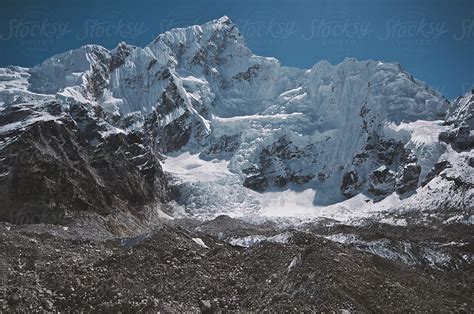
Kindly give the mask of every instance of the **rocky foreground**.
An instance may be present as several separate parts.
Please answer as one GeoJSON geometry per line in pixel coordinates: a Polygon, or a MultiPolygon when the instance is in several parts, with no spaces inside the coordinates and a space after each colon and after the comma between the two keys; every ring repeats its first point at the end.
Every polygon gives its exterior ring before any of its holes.
{"type": "MultiPolygon", "coordinates": [[[[439,311],[471,311],[474,307],[472,297],[474,273],[472,263],[454,263],[443,269],[426,261],[410,265],[356,249],[353,245],[337,243],[315,234],[324,230],[303,231],[287,230],[276,234],[272,226],[253,226],[225,217],[219,217],[211,222],[182,221],[158,225],[155,230],[135,238],[94,240],[79,237],[70,229],[45,225],[27,226],[23,227],[5,224],[0,227],[0,261],[2,288],[0,307],[3,311],[72,311],[134,311],[155,310],[168,312],[185,311],[291,311],[326,310],[391,311],[423,311],[435,309],[439,311]]],[[[428,227],[401,231],[395,227],[379,225],[365,227],[338,227],[333,232],[348,232],[396,241],[396,236],[420,245],[436,231],[428,227]]],[[[460,238],[469,240],[466,245],[452,252],[452,256],[472,256],[472,228],[459,225],[441,229],[437,241],[456,241],[460,238]]]]}

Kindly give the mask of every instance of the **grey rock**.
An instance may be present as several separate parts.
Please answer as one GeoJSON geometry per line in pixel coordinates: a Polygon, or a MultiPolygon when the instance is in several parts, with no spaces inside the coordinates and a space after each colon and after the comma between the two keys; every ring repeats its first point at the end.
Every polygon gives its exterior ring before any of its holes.
{"type": "Polygon", "coordinates": [[[17,224],[24,224],[45,222],[56,224],[65,223],[82,212],[92,212],[107,216],[114,210],[129,212],[138,209],[147,204],[163,200],[167,197],[167,186],[158,158],[150,147],[146,146],[141,135],[133,132],[127,134],[114,133],[104,137],[102,132],[107,129],[107,124],[100,110],[94,113],[93,109],[80,104],[71,105],[69,109],[63,109],[56,102],[42,104],[10,106],[0,113],[0,126],[21,115],[24,121],[45,112],[55,116],[57,120],[39,120],[21,129],[12,129],[0,134],[0,154],[5,157],[0,160],[0,168],[5,175],[0,178],[0,219],[17,224]]]}
{"type": "Polygon", "coordinates": [[[358,193],[359,189],[359,179],[357,174],[355,171],[351,171],[344,174],[342,181],[341,186],[340,188],[343,195],[349,198],[354,196],[358,193]]]}
{"type": "Polygon", "coordinates": [[[393,192],[395,187],[396,176],[395,172],[385,165],[378,168],[372,172],[369,176],[369,192],[376,196],[382,197],[387,195],[393,192]]]}
{"type": "Polygon", "coordinates": [[[259,158],[258,164],[243,171],[247,176],[244,182],[244,186],[248,187],[256,191],[261,192],[265,191],[269,186],[274,185],[280,187],[284,187],[290,183],[302,184],[308,182],[317,175],[305,172],[296,165],[302,165],[309,162],[310,163],[316,162],[315,158],[310,154],[308,147],[299,147],[292,142],[288,137],[282,136],[275,142],[262,149],[259,158]]]}
{"type": "Polygon", "coordinates": [[[401,171],[397,174],[396,183],[396,191],[398,194],[402,194],[417,188],[419,176],[421,172],[421,167],[417,164],[413,163],[404,166],[401,171]]]}
{"type": "Polygon", "coordinates": [[[436,163],[433,167],[428,173],[425,179],[422,183],[421,185],[424,186],[437,176],[443,171],[448,168],[452,167],[450,163],[451,162],[444,160],[446,161],[441,161],[436,163]]]}

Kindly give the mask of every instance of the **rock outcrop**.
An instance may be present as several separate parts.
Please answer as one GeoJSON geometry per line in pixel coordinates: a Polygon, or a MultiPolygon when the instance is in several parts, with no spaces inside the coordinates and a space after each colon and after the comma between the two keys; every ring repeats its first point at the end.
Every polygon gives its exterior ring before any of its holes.
{"type": "Polygon", "coordinates": [[[76,104],[64,109],[57,101],[41,104],[30,104],[12,105],[0,112],[0,154],[1,158],[0,197],[0,219],[18,224],[29,223],[65,223],[84,211],[107,215],[115,211],[126,211],[137,215],[144,205],[165,200],[167,191],[166,182],[158,159],[152,149],[143,145],[143,137],[137,132],[123,133],[105,122],[102,109],[98,106],[92,108],[81,104],[76,104]]]}

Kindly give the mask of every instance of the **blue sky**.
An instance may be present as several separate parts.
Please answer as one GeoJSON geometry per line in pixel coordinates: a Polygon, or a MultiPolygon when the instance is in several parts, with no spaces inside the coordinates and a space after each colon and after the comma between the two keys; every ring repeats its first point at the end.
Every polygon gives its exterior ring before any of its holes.
{"type": "Polygon", "coordinates": [[[285,0],[197,1],[177,0],[147,1],[143,0],[127,1],[120,0],[90,1],[59,1],[45,0],[41,1],[1,0],[0,5],[0,66],[10,65],[32,66],[52,55],[90,43],[96,43],[112,49],[121,41],[143,47],[160,33],[171,28],[201,23],[227,14],[237,25],[245,37],[248,45],[256,54],[277,57],[284,65],[308,68],[321,59],[329,60],[332,64],[341,62],[345,57],[399,62],[416,77],[424,81],[450,98],[454,97],[470,89],[474,83],[474,0],[445,0],[407,1],[399,0],[333,0],[329,1],[285,0]]]}

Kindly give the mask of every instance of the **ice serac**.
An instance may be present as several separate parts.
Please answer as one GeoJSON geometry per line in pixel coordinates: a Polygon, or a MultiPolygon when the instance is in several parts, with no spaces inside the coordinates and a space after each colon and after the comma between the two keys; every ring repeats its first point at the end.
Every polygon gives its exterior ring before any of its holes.
{"type": "MultiPolygon", "coordinates": [[[[0,104],[5,108],[35,103],[57,102],[67,113],[71,106],[81,104],[87,110],[103,109],[103,124],[124,133],[139,132],[143,146],[158,156],[169,155],[167,169],[187,179],[179,185],[183,192],[178,201],[187,211],[214,212],[226,195],[234,195],[236,201],[225,206],[240,208],[246,204],[257,210],[270,206],[264,195],[294,191],[311,198],[308,204],[286,204],[289,213],[293,207],[319,208],[340,203],[345,208],[346,200],[358,195],[375,202],[392,202],[386,208],[403,204],[416,199],[437,182],[463,182],[464,192],[452,191],[453,206],[464,206],[472,195],[472,94],[468,93],[451,104],[443,96],[412,76],[398,64],[369,60],[364,62],[348,57],[336,66],[322,60],[308,70],[282,66],[276,58],[253,55],[237,27],[227,16],[205,24],[173,29],[161,34],[144,48],[121,43],[111,51],[96,45],[90,45],[51,57],[41,64],[32,68],[9,67],[0,70],[0,104]],[[205,162],[218,168],[224,164],[226,173],[219,172],[204,184],[194,180],[187,181],[205,162]],[[172,165],[173,160],[194,160],[193,157],[180,158],[184,153],[199,158],[194,165],[172,165]],[[213,201],[205,195],[217,195],[213,201]]],[[[443,206],[440,200],[448,195],[444,190],[430,197],[432,206],[443,206]]],[[[96,138],[94,144],[100,146],[104,139],[96,138]]]]}

